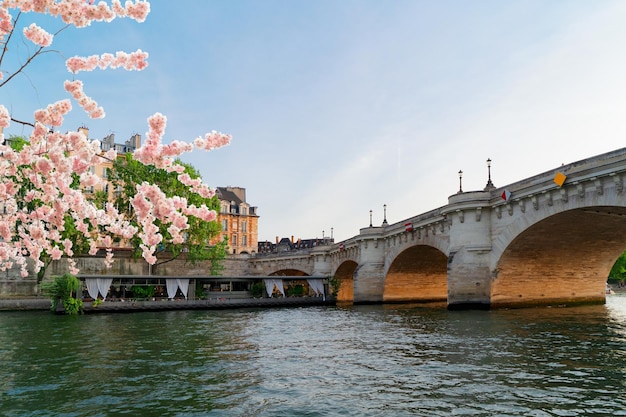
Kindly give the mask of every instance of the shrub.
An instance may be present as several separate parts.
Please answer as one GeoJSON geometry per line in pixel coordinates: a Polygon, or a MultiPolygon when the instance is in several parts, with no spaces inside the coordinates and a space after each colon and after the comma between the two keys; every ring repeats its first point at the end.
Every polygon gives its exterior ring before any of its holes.
{"type": "Polygon", "coordinates": [[[65,313],[70,315],[82,313],[82,300],[72,297],[74,293],[78,293],[82,287],[80,281],[74,276],[70,274],[64,274],[66,275],[54,277],[53,281],[41,283],[42,293],[51,298],[51,311],[55,312],[60,301],[65,309],[65,313]]]}
{"type": "Polygon", "coordinates": [[[252,284],[250,291],[252,297],[257,298],[262,297],[265,286],[263,283],[259,282],[252,284]]]}

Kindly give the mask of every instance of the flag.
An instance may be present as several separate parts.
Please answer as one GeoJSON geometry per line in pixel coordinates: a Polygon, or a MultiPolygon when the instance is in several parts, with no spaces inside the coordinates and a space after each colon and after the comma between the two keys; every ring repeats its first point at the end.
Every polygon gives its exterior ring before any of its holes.
{"type": "Polygon", "coordinates": [[[405,231],[410,232],[414,231],[413,226],[411,222],[406,222],[404,226],[405,226],[405,231]]]}
{"type": "Polygon", "coordinates": [[[344,243],[340,243],[339,246],[339,250],[342,251],[345,249],[344,243]]]}
{"type": "Polygon", "coordinates": [[[511,192],[509,190],[505,189],[502,194],[501,197],[503,200],[507,201],[509,200],[511,196],[511,192]]]}
{"type": "Polygon", "coordinates": [[[558,171],[553,180],[560,188],[563,185],[566,179],[566,175],[558,171]]]}

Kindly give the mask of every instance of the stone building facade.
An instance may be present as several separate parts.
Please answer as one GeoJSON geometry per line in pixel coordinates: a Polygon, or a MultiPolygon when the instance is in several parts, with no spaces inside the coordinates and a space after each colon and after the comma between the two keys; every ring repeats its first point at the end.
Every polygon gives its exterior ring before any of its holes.
{"type": "Polygon", "coordinates": [[[258,222],[257,207],[251,206],[246,200],[246,188],[226,186],[228,187],[217,187],[216,192],[220,201],[220,211],[218,214],[218,221],[222,226],[220,235],[217,239],[222,240],[228,238],[229,254],[249,254],[256,253],[258,244],[258,222]]]}
{"type": "MultiPolygon", "coordinates": [[[[123,157],[128,153],[131,153],[141,146],[141,135],[135,134],[129,139],[123,143],[115,143],[115,133],[111,133],[101,140],[101,149],[103,153],[111,149],[116,149],[118,158],[123,157]]],[[[104,180],[99,184],[84,191],[87,193],[93,193],[101,191],[105,191],[107,193],[109,201],[113,199],[113,194],[116,190],[113,190],[110,181],[109,183],[110,173],[113,165],[113,161],[109,161],[103,158],[102,158],[101,162],[91,168],[93,173],[104,180]]],[[[89,138],[89,129],[85,127],[81,127],[77,130],[89,138]]]]}

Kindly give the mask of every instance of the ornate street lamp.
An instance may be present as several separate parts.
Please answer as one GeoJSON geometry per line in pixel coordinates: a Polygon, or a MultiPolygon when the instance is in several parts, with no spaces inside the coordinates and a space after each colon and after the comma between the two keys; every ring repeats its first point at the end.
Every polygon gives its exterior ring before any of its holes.
{"type": "Polygon", "coordinates": [[[462,187],[462,179],[463,171],[461,170],[460,169],[458,173],[459,177],[459,189],[458,193],[462,193],[463,192],[462,187]]]}
{"type": "Polygon", "coordinates": [[[386,217],[386,207],[387,207],[385,203],[384,205],[384,219],[382,224],[383,226],[388,225],[388,223],[386,217]]]}
{"type": "Polygon", "coordinates": [[[369,211],[370,217],[370,222],[369,227],[372,227],[372,210],[369,211]]]}
{"type": "Polygon", "coordinates": [[[488,181],[484,190],[484,191],[488,191],[496,188],[491,179],[491,174],[490,170],[491,166],[491,160],[490,158],[485,162],[487,162],[488,172],[488,181]]]}

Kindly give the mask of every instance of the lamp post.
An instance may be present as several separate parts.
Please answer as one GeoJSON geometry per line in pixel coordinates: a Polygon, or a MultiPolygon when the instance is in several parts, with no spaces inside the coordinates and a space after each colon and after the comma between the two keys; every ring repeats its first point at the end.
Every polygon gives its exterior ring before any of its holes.
{"type": "Polygon", "coordinates": [[[487,162],[488,172],[488,181],[484,190],[487,191],[491,190],[496,188],[491,179],[491,174],[490,170],[491,166],[491,162],[492,162],[490,158],[488,158],[486,162],[487,162]]]}
{"type": "Polygon", "coordinates": [[[462,187],[462,179],[463,171],[461,170],[460,169],[458,173],[459,177],[459,189],[458,193],[462,193],[463,192],[462,187]]]}
{"type": "Polygon", "coordinates": [[[384,225],[382,226],[388,225],[388,223],[386,217],[386,207],[387,207],[385,203],[384,206],[384,219],[382,224],[384,225]]]}
{"type": "Polygon", "coordinates": [[[372,210],[369,211],[370,217],[370,222],[369,227],[372,227],[372,210]]]}

